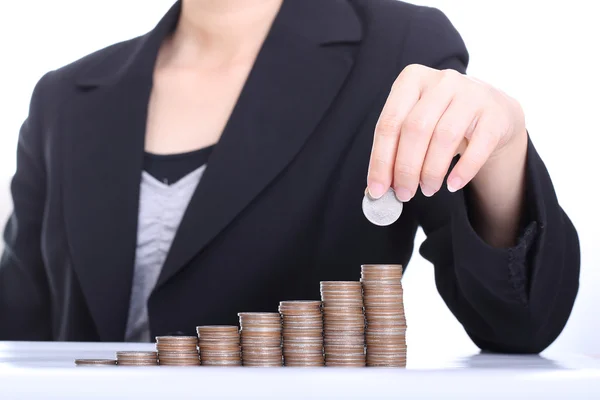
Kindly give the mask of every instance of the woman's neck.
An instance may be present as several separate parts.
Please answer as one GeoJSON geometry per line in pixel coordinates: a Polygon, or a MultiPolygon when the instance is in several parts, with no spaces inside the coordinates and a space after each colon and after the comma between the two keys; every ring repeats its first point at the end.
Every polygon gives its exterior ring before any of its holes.
{"type": "Polygon", "coordinates": [[[280,7],[283,0],[183,0],[181,15],[178,26],[168,44],[165,59],[172,62],[188,64],[196,61],[207,62],[216,66],[220,64],[233,63],[254,57],[261,46],[280,7]]]}

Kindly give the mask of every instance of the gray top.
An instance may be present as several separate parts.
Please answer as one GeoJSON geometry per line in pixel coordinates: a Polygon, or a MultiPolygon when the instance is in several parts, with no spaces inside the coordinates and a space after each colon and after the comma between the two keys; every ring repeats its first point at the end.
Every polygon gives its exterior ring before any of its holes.
{"type": "Polygon", "coordinates": [[[150,342],[149,320],[147,306],[148,300],[155,286],[181,220],[192,196],[205,170],[206,164],[171,185],[167,185],[159,181],[144,170],[141,179],[137,241],[132,288],[125,340],[136,342],[150,342]]]}

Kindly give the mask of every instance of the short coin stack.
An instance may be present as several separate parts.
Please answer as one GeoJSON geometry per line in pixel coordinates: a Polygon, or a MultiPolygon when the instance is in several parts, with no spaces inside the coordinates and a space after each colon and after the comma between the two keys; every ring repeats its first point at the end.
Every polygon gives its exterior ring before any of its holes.
{"type": "Polygon", "coordinates": [[[238,314],[240,323],[242,354],[242,365],[252,367],[282,367],[282,351],[281,340],[282,330],[281,317],[279,313],[271,312],[243,312],[238,314]]]}
{"type": "Polygon", "coordinates": [[[116,353],[117,359],[117,365],[122,366],[158,366],[158,356],[157,352],[137,351],[119,351],[116,353]]]}
{"type": "Polygon", "coordinates": [[[158,353],[159,366],[197,366],[201,365],[197,347],[198,338],[194,336],[160,336],[156,338],[156,346],[158,353]]]}
{"type": "Polygon", "coordinates": [[[238,326],[198,326],[197,330],[199,341],[200,354],[202,361],[202,365],[207,366],[241,366],[240,337],[238,326]]]}
{"type": "Polygon", "coordinates": [[[283,348],[284,362],[285,366],[300,367],[319,367],[324,366],[323,341],[323,320],[320,301],[282,301],[279,306],[279,310],[282,317],[283,325],[283,348]]]}
{"type": "Polygon", "coordinates": [[[392,367],[405,367],[407,350],[406,343],[406,322],[403,304],[403,291],[401,282],[402,272],[402,265],[362,265],[361,280],[363,286],[366,321],[367,366],[392,367]]]}
{"type": "Polygon", "coordinates": [[[360,282],[321,282],[321,295],[323,303],[324,331],[324,349],[326,366],[360,367],[365,365],[365,322],[363,308],[362,288],[360,282]]]}
{"type": "Polygon", "coordinates": [[[76,359],[74,363],[78,366],[90,366],[97,367],[112,366],[116,366],[116,361],[113,359],[76,359]]]}

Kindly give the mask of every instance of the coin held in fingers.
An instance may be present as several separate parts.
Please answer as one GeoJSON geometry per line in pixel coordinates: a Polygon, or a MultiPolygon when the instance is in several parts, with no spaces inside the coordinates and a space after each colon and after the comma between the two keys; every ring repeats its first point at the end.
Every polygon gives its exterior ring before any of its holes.
{"type": "Polygon", "coordinates": [[[403,203],[397,199],[394,190],[390,188],[383,196],[378,199],[371,197],[367,190],[363,199],[362,206],[363,212],[366,218],[372,223],[378,226],[389,226],[398,220],[403,210],[403,203]]]}

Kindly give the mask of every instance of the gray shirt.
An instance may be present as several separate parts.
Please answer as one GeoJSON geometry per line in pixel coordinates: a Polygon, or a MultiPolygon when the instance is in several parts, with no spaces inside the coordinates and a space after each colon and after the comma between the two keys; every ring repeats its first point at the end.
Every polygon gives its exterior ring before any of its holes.
{"type": "Polygon", "coordinates": [[[137,243],[132,288],[125,340],[136,342],[147,342],[151,340],[150,335],[147,302],[155,286],[183,215],[196,188],[205,170],[206,164],[171,185],[167,185],[161,182],[145,171],[142,174],[140,192],[137,243]]]}

